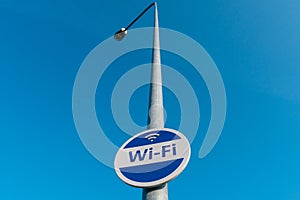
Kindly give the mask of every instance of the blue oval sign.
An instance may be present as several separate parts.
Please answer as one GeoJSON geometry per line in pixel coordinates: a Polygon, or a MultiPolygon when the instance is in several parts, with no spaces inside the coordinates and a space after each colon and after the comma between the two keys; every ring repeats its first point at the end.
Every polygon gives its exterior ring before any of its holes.
{"type": "Polygon", "coordinates": [[[184,135],[178,131],[166,128],[161,129],[151,129],[140,133],[134,136],[124,143],[116,154],[114,165],[117,175],[127,184],[137,187],[153,187],[167,182],[173,179],[181,173],[187,165],[190,157],[190,146],[188,141],[184,135]]]}

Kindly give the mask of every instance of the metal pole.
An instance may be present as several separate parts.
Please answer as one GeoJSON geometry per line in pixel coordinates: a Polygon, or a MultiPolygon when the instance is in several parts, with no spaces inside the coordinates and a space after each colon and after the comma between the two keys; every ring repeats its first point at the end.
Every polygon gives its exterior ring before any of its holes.
{"type": "MultiPolygon", "coordinates": [[[[155,7],[154,25],[153,48],[152,62],[151,79],[150,101],[149,104],[149,122],[148,129],[157,129],[164,128],[164,110],[163,106],[162,83],[161,66],[160,51],[159,32],[157,4],[155,2],[151,4],[137,17],[125,28],[121,28],[120,30],[115,33],[115,39],[119,41],[123,39],[127,33],[127,30],[146,12],[153,6],[155,7]]],[[[143,188],[143,193],[142,200],[168,200],[168,189],[167,184],[163,184],[152,188],[143,188]]]]}
{"type": "MultiPolygon", "coordinates": [[[[158,15],[157,6],[154,2],[155,8],[154,30],[153,47],[152,67],[151,74],[151,87],[150,94],[149,113],[149,117],[150,123],[149,121],[148,129],[160,128],[164,128],[164,111],[163,106],[162,83],[161,65],[160,50],[159,34],[158,15]]],[[[143,188],[143,193],[142,200],[168,200],[168,188],[167,184],[165,184],[152,188],[143,188]]]]}

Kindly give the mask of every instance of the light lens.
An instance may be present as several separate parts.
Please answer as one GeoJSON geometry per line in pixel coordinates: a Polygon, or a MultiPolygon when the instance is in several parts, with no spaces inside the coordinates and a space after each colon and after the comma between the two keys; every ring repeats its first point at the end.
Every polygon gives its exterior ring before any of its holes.
{"type": "Polygon", "coordinates": [[[127,33],[127,29],[126,31],[125,28],[121,28],[120,30],[116,32],[114,36],[115,40],[120,41],[124,38],[127,33]]]}

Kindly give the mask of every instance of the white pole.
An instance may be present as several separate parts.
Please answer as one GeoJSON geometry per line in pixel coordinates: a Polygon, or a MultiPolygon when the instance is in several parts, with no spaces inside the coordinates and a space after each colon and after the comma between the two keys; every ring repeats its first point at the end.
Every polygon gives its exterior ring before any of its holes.
{"type": "MultiPolygon", "coordinates": [[[[163,106],[162,83],[161,65],[160,52],[159,32],[158,17],[158,13],[157,6],[156,2],[151,4],[136,18],[125,28],[121,28],[120,30],[115,33],[115,39],[119,41],[123,39],[127,33],[127,30],[146,12],[153,6],[155,7],[154,25],[153,48],[152,67],[151,74],[151,88],[150,92],[149,115],[149,122],[148,129],[157,129],[164,128],[164,111],[163,106]]],[[[168,200],[168,189],[167,184],[163,184],[152,188],[143,188],[143,200],[168,200]]]]}
{"type": "MultiPolygon", "coordinates": [[[[151,74],[151,83],[149,111],[149,117],[150,121],[147,129],[160,128],[164,128],[164,111],[163,106],[162,83],[161,65],[160,50],[159,34],[158,15],[157,6],[155,2],[154,36],[153,45],[152,67],[151,74]]],[[[167,184],[163,184],[153,188],[143,188],[143,200],[168,200],[168,188],[167,184]]]]}

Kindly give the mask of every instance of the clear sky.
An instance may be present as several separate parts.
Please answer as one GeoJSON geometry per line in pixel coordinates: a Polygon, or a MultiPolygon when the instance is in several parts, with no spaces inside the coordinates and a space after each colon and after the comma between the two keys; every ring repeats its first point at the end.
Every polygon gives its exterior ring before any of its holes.
{"type": "MultiPolygon", "coordinates": [[[[158,1],[160,26],[181,32],[191,37],[203,46],[216,63],[224,82],[227,98],[227,115],[223,131],[219,141],[211,153],[203,159],[198,159],[198,152],[210,120],[210,102],[208,92],[200,75],[194,75],[191,65],[177,56],[166,52],[162,52],[162,62],[176,69],[195,85],[201,108],[201,119],[198,134],[192,145],[192,156],[189,164],[183,173],[169,184],[169,198],[174,200],[185,199],[208,199],[212,200],[227,199],[246,200],[251,199],[300,200],[300,91],[300,25],[300,2],[295,0],[257,1],[259,0],[229,1],[214,0],[210,1],[174,1],[158,1]]],[[[141,189],[133,188],[121,182],[112,169],[102,164],[91,155],[81,143],[74,124],[72,112],[72,93],[74,81],[81,64],[90,51],[121,27],[125,26],[152,1],[119,1],[74,1],[69,0],[57,1],[37,1],[1,0],[0,5],[0,86],[1,90],[0,191],[0,199],[7,200],[23,199],[38,200],[68,199],[73,200],[92,199],[141,199],[141,189]]],[[[119,146],[130,137],[118,129],[109,112],[110,98],[113,86],[122,73],[134,66],[149,62],[151,55],[149,49],[130,53],[115,61],[100,81],[96,96],[96,108],[99,120],[111,141],[119,146]]],[[[136,91],[132,97],[129,106],[132,117],[138,124],[145,125],[147,118],[146,114],[148,89],[146,85],[136,91]]],[[[174,103],[166,105],[168,117],[167,126],[177,128],[180,118],[179,105],[173,93],[165,89],[165,101],[174,103]]],[[[152,25],[153,15],[151,11],[133,26],[136,28],[152,25]]]]}

